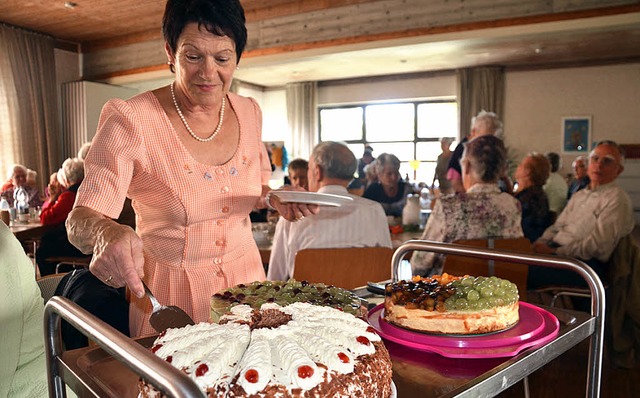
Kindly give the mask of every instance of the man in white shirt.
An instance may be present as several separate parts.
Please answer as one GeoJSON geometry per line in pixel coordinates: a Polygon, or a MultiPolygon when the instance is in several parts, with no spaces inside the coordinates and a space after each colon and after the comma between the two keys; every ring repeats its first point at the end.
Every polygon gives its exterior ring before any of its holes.
{"type": "MultiPolygon", "coordinates": [[[[534,244],[534,250],[539,253],[564,255],[578,258],[588,263],[602,278],[606,276],[605,265],[621,238],[631,233],[634,227],[633,209],[629,195],[616,184],[615,180],[624,169],[623,162],[623,154],[621,149],[614,141],[603,141],[598,143],[589,156],[588,174],[590,179],[589,187],[575,193],[554,224],[546,230],[534,244]]],[[[569,284],[573,281],[580,285],[584,284],[579,276],[572,272],[566,272],[565,276],[573,276],[572,280],[553,280],[549,269],[539,270],[540,275],[548,275],[547,284],[569,284]]]]}
{"type": "Polygon", "coordinates": [[[561,167],[560,156],[554,152],[545,153],[551,165],[551,172],[543,188],[547,196],[549,204],[549,210],[553,212],[556,216],[560,214],[567,202],[568,190],[568,186],[565,180],[558,172],[561,167]]]}
{"type": "Polygon", "coordinates": [[[308,248],[373,247],[373,246],[392,247],[386,216],[381,205],[377,202],[349,194],[346,187],[352,178],[357,166],[356,158],[346,145],[336,142],[323,142],[316,146],[310,156],[308,174],[309,190],[313,192],[350,196],[354,200],[339,207],[323,207],[317,215],[292,222],[280,218],[275,230],[267,277],[270,280],[286,280],[294,276],[294,262],[296,253],[300,250],[308,248]]]}

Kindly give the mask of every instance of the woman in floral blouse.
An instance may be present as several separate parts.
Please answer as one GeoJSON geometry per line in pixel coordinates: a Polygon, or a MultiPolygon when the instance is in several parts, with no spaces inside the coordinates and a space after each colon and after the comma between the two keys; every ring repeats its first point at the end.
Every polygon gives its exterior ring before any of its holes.
{"type": "MultiPolygon", "coordinates": [[[[445,196],[438,200],[428,221],[421,239],[443,242],[451,242],[463,239],[518,238],[523,236],[521,225],[521,210],[519,202],[510,194],[501,192],[498,186],[498,181],[506,167],[506,152],[503,141],[491,135],[479,137],[467,143],[461,160],[462,172],[462,179],[466,192],[445,196]]],[[[413,274],[425,276],[442,273],[443,257],[430,252],[419,251],[414,253],[411,260],[413,274]]]]}

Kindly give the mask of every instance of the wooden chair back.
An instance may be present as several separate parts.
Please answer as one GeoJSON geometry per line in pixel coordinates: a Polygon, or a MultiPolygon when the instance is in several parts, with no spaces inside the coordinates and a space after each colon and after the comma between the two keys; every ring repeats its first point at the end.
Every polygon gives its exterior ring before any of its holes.
{"type": "MultiPolygon", "coordinates": [[[[526,301],[527,297],[527,285],[528,265],[522,264],[452,255],[449,255],[445,258],[443,271],[453,275],[494,276],[511,281],[517,285],[521,300],[526,301]]],[[[532,245],[528,239],[524,238],[504,239],[486,239],[460,240],[452,243],[468,246],[494,249],[526,253],[533,253],[532,245]]]]}
{"type": "Polygon", "coordinates": [[[358,248],[339,248],[305,249],[296,252],[293,278],[297,280],[306,280],[312,283],[324,283],[347,289],[352,289],[366,285],[368,281],[378,282],[391,278],[391,261],[394,250],[386,247],[360,247],[358,248]]]}

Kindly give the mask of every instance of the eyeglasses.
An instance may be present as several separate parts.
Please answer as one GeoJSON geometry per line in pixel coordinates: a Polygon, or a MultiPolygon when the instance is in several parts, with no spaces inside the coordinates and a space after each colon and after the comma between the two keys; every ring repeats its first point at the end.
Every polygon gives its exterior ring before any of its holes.
{"type": "Polygon", "coordinates": [[[605,166],[610,166],[615,165],[618,163],[616,158],[612,155],[609,155],[601,156],[595,153],[590,155],[589,160],[591,162],[596,163],[600,163],[605,166]]]}

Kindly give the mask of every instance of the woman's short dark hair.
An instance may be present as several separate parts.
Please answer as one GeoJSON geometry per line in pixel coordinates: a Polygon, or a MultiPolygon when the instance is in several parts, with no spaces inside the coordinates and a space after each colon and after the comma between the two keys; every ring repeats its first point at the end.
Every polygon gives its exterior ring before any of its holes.
{"type": "Polygon", "coordinates": [[[302,170],[307,171],[308,169],[308,161],[304,159],[301,158],[297,158],[288,163],[288,170],[302,170]]]}
{"type": "Polygon", "coordinates": [[[546,182],[550,174],[550,170],[551,166],[548,159],[544,154],[533,152],[527,155],[531,160],[528,166],[529,172],[530,173],[529,177],[534,186],[543,186],[546,182]]]}
{"type": "Polygon", "coordinates": [[[465,146],[463,155],[463,159],[469,162],[471,170],[479,180],[486,183],[495,182],[502,176],[506,168],[506,149],[502,140],[492,135],[487,135],[478,137],[468,142],[465,146]]]}
{"type": "Polygon", "coordinates": [[[235,42],[237,58],[238,63],[246,45],[247,37],[244,10],[239,0],[167,0],[162,23],[162,30],[164,38],[173,52],[176,52],[178,40],[186,25],[193,22],[205,27],[210,33],[220,36],[227,36],[235,42]]]}

